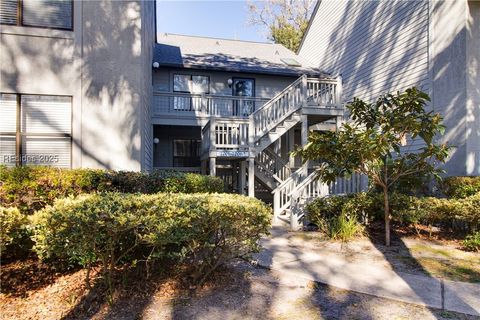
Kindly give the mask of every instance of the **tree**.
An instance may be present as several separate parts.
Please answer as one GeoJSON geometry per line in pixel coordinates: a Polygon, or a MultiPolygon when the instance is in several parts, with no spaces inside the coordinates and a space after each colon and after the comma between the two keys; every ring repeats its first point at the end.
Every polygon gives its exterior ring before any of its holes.
{"type": "Polygon", "coordinates": [[[312,12],[314,0],[267,0],[256,2],[248,2],[249,16],[249,23],[263,27],[267,29],[269,39],[284,46],[293,51],[297,51],[304,34],[308,26],[308,22],[312,12]]]}
{"type": "Polygon", "coordinates": [[[442,171],[436,166],[446,160],[449,148],[445,145],[436,145],[433,138],[438,134],[443,134],[445,128],[442,124],[442,117],[437,113],[425,111],[425,105],[430,99],[428,95],[415,88],[411,88],[402,93],[383,95],[373,103],[368,103],[356,98],[347,107],[351,118],[350,122],[343,125],[337,132],[311,133],[307,145],[296,152],[306,160],[320,160],[321,164],[318,170],[318,177],[328,183],[334,182],[337,177],[347,177],[355,173],[365,174],[371,183],[383,190],[385,223],[385,239],[386,245],[390,245],[390,223],[391,217],[389,205],[389,190],[400,178],[418,175],[430,175],[438,178],[442,171]],[[414,147],[420,143],[421,147],[414,147]]]}

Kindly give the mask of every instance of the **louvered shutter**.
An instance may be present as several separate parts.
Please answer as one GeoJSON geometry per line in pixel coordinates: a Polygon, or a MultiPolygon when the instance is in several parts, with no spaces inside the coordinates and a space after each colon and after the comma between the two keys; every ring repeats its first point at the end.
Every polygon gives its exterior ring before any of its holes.
{"type": "Polygon", "coordinates": [[[17,19],[18,1],[16,0],[0,0],[0,24],[9,24],[16,25],[17,23],[17,19]]]}
{"type": "Polygon", "coordinates": [[[15,94],[0,94],[0,164],[2,164],[10,166],[15,165],[16,133],[16,100],[17,98],[15,94]]]}
{"type": "Polygon", "coordinates": [[[71,98],[58,96],[21,95],[21,129],[23,138],[22,143],[22,159],[24,164],[28,164],[51,165],[59,167],[70,167],[71,161],[71,98]]]}
{"type": "Polygon", "coordinates": [[[22,9],[23,19],[22,24],[28,26],[44,27],[66,29],[72,29],[72,0],[24,0],[22,9]]]}

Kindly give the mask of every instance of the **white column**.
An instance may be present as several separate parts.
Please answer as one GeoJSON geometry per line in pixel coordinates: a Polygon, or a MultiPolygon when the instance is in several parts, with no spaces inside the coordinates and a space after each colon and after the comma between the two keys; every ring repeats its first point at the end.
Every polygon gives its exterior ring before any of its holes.
{"type": "MultiPolygon", "coordinates": [[[[308,141],[308,135],[309,131],[308,124],[308,120],[306,115],[302,115],[301,132],[301,143],[302,147],[306,145],[308,141]]],[[[306,164],[309,169],[310,166],[310,161],[306,161],[306,164]]],[[[307,174],[308,176],[308,173],[307,174]]]]}
{"type": "Polygon", "coordinates": [[[246,178],[246,160],[242,160],[241,162],[240,160],[239,171],[239,188],[240,194],[245,194],[246,178]]]}
{"type": "Polygon", "coordinates": [[[288,146],[289,160],[289,164],[290,168],[293,168],[295,165],[295,157],[292,156],[291,153],[294,149],[295,142],[294,137],[295,136],[294,132],[294,128],[292,128],[288,131],[287,136],[288,134],[288,146]]]}
{"type": "Polygon", "coordinates": [[[254,183],[254,178],[255,180],[254,173],[254,159],[253,157],[248,159],[248,195],[249,197],[253,197],[255,196],[254,183]]]}
{"type": "Polygon", "coordinates": [[[216,159],[215,157],[211,157],[209,162],[210,176],[216,176],[216,159]]]}
{"type": "Polygon", "coordinates": [[[342,116],[337,116],[336,119],[336,131],[338,132],[342,125],[342,116]]]}

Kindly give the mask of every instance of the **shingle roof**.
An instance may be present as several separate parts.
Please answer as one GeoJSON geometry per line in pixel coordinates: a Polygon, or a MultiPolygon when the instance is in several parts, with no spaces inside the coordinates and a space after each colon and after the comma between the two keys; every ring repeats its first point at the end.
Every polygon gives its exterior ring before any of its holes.
{"type": "Polygon", "coordinates": [[[303,74],[314,75],[319,75],[323,73],[313,67],[308,61],[281,45],[277,44],[232,40],[162,33],[157,36],[157,43],[154,52],[154,62],[158,62],[162,66],[168,66],[230,71],[239,72],[290,75],[294,76],[303,74]],[[283,60],[292,59],[298,62],[300,66],[287,65],[283,60]]]}

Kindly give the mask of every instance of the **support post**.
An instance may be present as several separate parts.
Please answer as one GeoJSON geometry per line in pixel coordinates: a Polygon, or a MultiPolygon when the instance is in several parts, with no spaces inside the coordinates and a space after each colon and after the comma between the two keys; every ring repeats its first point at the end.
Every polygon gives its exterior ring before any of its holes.
{"type": "Polygon", "coordinates": [[[240,160],[239,171],[239,188],[240,194],[245,194],[246,180],[246,160],[242,160],[241,162],[240,160]]]}
{"type": "Polygon", "coordinates": [[[289,162],[289,166],[290,168],[294,168],[295,166],[295,158],[296,157],[292,156],[291,152],[294,151],[295,139],[294,141],[295,135],[295,131],[293,128],[289,130],[287,134],[288,136],[288,146],[289,162]]]}
{"type": "Polygon", "coordinates": [[[207,173],[207,160],[201,160],[201,173],[202,175],[206,175],[207,173]]]}
{"type": "Polygon", "coordinates": [[[255,176],[254,175],[254,159],[255,158],[251,157],[249,158],[248,159],[248,195],[249,197],[253,197],[255,196],[254,183],[255,176]]]}
{"type": "Polygon", "coordinates": [[[216,158],[214,157],[210,157],[209,162],[210,176],[216,176],[216,158]]]}
{"type": "Polygon", "coordinates": [[[280,193],[278,190],[274,193],[273,198],[273,214],[274,212],[273,219],[273,223],[276,223],[278,220],[278,216],[280,213],[280,193]]]}
{"type": "Polygon", "coordinates": [[[337,82],[336,99],[336,103],[339,109],[340,108],[341,108],[343,104],[343,82],[342,77],[340,74],[337,78],[337,82]]]}
{"type": "Polygon", "coordinates": [[[307,144],[308,140],[308,120],[306,115],[302,115],[301,118],[301,142],[302,146],[305,146],[307,144]]]}
{"type": "MultiPolygon", "coordinates": [[[[308,122],[307,115],[302,115],[301,118],[301,144],[303,148],[308,142],[308,132],[309,134],[308,126],[308,122]]],[[[306,163],[307,168],[310,168],[310,161],[307,160],[306,163]]],[[[308,176],[308,172],[307,171],[306,176],[308,176]]]]}
{"type": "Polygon", "coordinates": [[[343,122],[342,117],[343,116],[337,116],[336,119],[336,129],[337,133],[339,131],[341,127],[343,122]]]}

